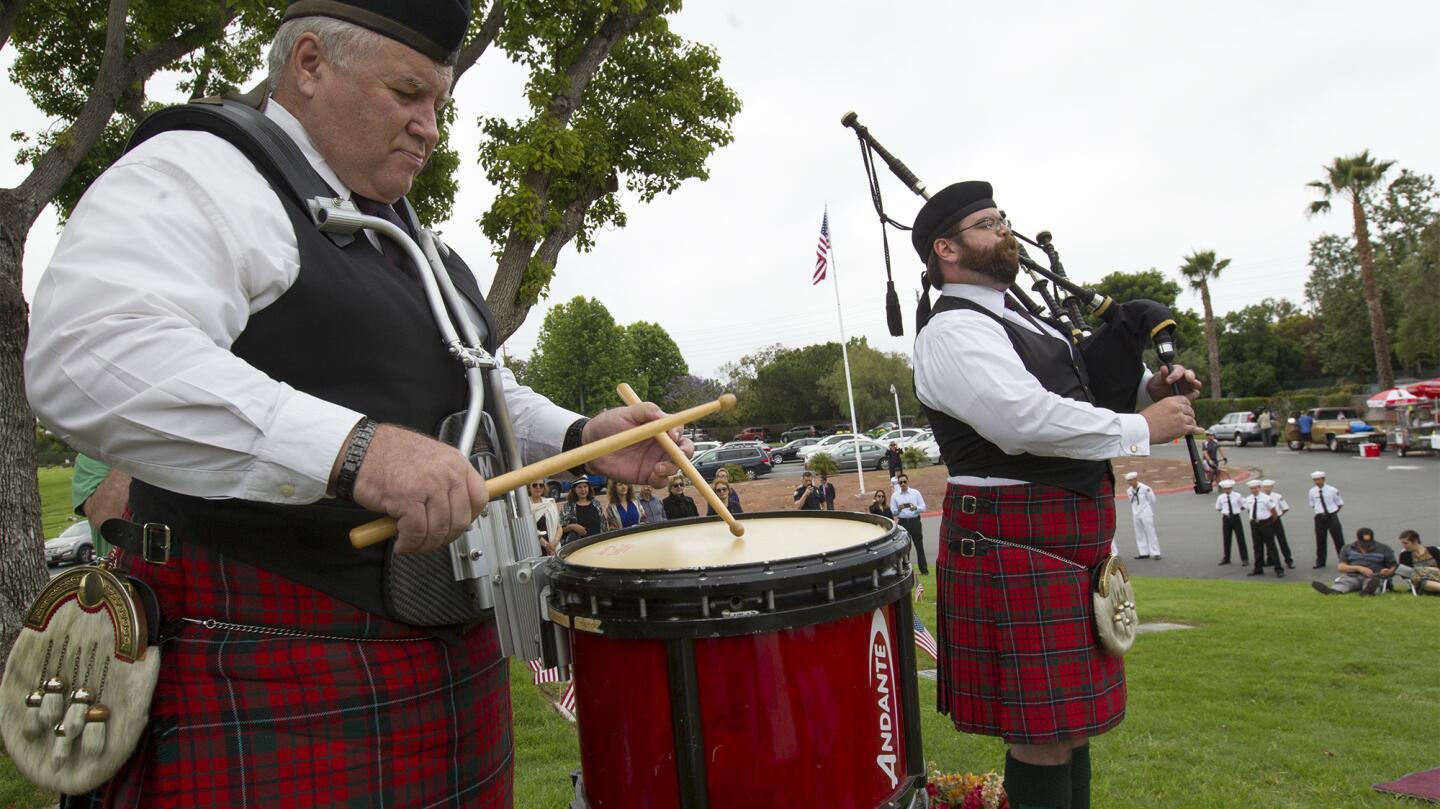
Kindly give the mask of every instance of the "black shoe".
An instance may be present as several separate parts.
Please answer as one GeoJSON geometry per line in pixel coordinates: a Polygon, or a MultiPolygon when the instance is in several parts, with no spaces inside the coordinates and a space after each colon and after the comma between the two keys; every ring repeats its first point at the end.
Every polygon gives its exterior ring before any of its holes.
{"type": "Polygon", "coordinates": [[[1312,569],[1320,569],[1326,567],[1326,564],[1322,563],[1317,563],[1312,566],[1312,569]]]}
{"type": "Polygon", "coordinates": [[[1157,554],[1150,557],[1153,560],[1162,560],[1163,558],[1161,555],[1157,554]]]}
{"type": "Polygon", "coordinates": [[[1340,594],[1339,591],[1329,586],[1317,581],[1312,581],[1311,584],[1312,588],[1323,595],[1336,595],[1340,594]]]}
{"type": "Polygon", "coordinates": [[[1151,557],[1148,555],[1140,555],[1133,557],[1133,559],[1140,560],[1144,559],[1148,559],[1151,557]]]}
{"type": "Polygon", "coordinates": [[[1251,570],[1245,575],[1250,576],[1254,576],[1263,575],[1263,570],[1251,570]]]}
{"type": "Polygon", "coordinates": [[[1232,564],[1231,563],[1229,559],[1225,559],[1218,563],[1220,566],[1232,564]]]}
{"type": "Polygon", "coordinates": [[[1275,568],[1275,575],[1279,578],[1284,578],[1285,574],[1284,570],[1280,568],[1275,568]]]}
{"type": "Polygon", "coordinates": [[[1294,564],[1292,560],[1286,560],[1285,563],[1287,569],[1294,570],[1294,564]]]}
{"type": "Polygon", "coordinates": [[[1374,578],[1367,578],[1362,586],[1361,593],[1364,595],[1376,595],[1379,591],[1383,583],[1380,579],[1374,578]]]}

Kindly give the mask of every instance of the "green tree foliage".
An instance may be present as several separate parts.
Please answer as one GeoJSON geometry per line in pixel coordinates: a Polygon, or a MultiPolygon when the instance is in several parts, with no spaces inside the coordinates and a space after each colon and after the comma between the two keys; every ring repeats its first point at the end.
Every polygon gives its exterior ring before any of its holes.
{"type": "Polygon", "coordinates": [[[1418,373],[1420,369],[1440,364],[1440,218],[1436,218],[1423,230],[1417,249],[1399,266],[1397,279],[1400,290],[1400,309],[1393,347],[1402,364],[1413,373],[1418,373]]]}
{"type": "Polygon", "coordinates": [[[1278,390],[1293,388],[1302,378],[1301,373],[1306,364],[1307,349],[1302,340],[1303,331],[1297,328],[1300,321],[1308,320],[1292,302],[1266,298],[1261,302],[1227,314],[1220,321],[1220,351],[1224,388],[1232,397],[1267,396],[1278,390]],[[1280,323],[1290,323],[1286,329],[1278,328],[1280,323]]]}
{"type": "MultiPolygon", "coordinates": [[[[1375,370],[1369,321],[1361,285],[1359,266],[1351,238],[1333,234],[1325,234],[1312,241],[1310,247],[1311,274],[1305,286],[1306,299],[1322,326],[1317,338],[1316,350],[1324,373],[1350,379],[1373,379],[1375,370]]],[[[1386,293],[1390,286],[1387,273],[1380,280],[1379,287],[1383,301],[1391,296],[1386,293]]]]}
{"type": "Polygon", "coordinates": [[[604,305],[596,299],[578,296],[568,302],[554,307],[545,316],[536,347],[526,369],[527,384],[556,403],[581,413],[591,413],[620,402],[615,388],[625,378],[624,332],[604,305]]]}
{"type": "MultiPolygon", "coordinates": [[[[1178,309],[1177,301],[1181,290],[1180,284],[1167,278],[1156,268],[1138,272],[1113,272],[1105,276],[1093,288],[1119,302],[1143,299],[1156,301],[1170,308],[1177,324],[1175,338],[1178,350],[1177,363],[1200,372],[1207,366],[1208,360],[1205,348],[1202,318],[1195,311],[1178,309]]],[[[1154,363],[1154,356],[1147,356],[1147,362],[1154,363]]]]}
{"type": "Polygon", "coordinates": [[[1369,229],[1369,218],[1373,192],[1393,165],[1393,161],[1374,161],[1366,150],[1349,157],[1338,157],[1324,169],[1325,178],[1306,184],[1318,192],[1322,198],[1311,203],[1308,210],[1312,215],[1329,212],[1332,198],[1339,197],[1348,202],[1352,219],[1355,250],[1369,325],[1375,369],[1381,389],[1393,387],[1394,379],[1389,346],[1389,337],[1369,229]]]}
{"type": "Polygon", "coordinates": [[[849,408],[835,405],[831,398],[818,389],[820,382],[840,361],[840,345],[832,342],[789,349],[777,344],[765,347],[721,368],[739,401],[736,410],[737,419],[744,422],[767,423],[829,421],[842,418],[849,408]]]}
{"type": "MultiPolygon", "coordinates": [[[[895,403],[890,391],[891,384],[895,386],[903,414],[916,415],[919,411],[919,404],[913,388],[913,372],[906,354],[891,352],[882,352],[869,346],[864,337],[851,339],[848,348],[856,418],[862,430],[873,424],[895,418],[895,403]]],[[[849,412],[844,365],[837,362],[819,382],[819,389],[842,414],[849,412]]]]}
{"type": "Polygon", "coordinates": [[[592,249],[597,228],[626,224],[618,193],[621,184],[644,203],[676,189],[685,179],[709,177],[705,162],[715,149],[731,142],[730,122],[740,109],[739,100],[718,76],[719,58],[711,48],[686,41],[670,31],[665,15],[680,9],[679,0],[505,0],[505,23],[494,41],[509,57],[531,71],[526,91],[531,111],[524,120],[485,119],[480,162],[499,193],[480,225],[496,246],[497,274],[487,299],[498,320],[501,338],[513,332],[548,288],[560,249],[574,239],[580,250],[592,249]]]}
{"type": "Polygon", "coordinates": [[[1200,292],[1203,307],[1204,329],[1207,351],[1209,375],[1205,378],[1212,398],[1221,398],[1223,379],[1220,372],[1218,339],[1214,314],[1209,291],[1208,281],[1216,277],[1230,264],[1230,259],[1217,260],[1215,251],[1197,251],[1186,257],[1179,270],[1190,286],[1200,292]]]}
{"type": "Polygon", "coordinates": [[[643,321],[638,321],[625,327],[623,341],[625,362],[629,371],[628,381],[642,400],[666,404],[665,399],[673,384],[688,375],[688,366],[678,347],[665,329],[657,324],[643,321]]]}
{"type": "Polygon", "coordinates": [[[713,401],[726,392],[726,387],[719,381],[687,374],[674,380],[666,391],[662,404],[670,413],[683,410],[713,401]]]}

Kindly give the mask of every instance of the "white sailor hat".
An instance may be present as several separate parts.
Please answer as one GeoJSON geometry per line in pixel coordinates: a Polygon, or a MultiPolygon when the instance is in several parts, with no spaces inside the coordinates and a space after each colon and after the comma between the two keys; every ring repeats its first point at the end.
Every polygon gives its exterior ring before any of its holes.
{"type": "Polygon", "coordinates": [[[1137,472],[1132,471],[1125,474],[1124,477],[1125,480],[1135,480],[1138,476],[1137,472]]]}
{"type": "Polygon", "coordinates": [[[1261,486],[1268,486],[1272,487],[1276,485],[1276,482],[1272,479],[1265,479],[1261,481],[1261,486]]]}
{"type": "Polygon", "coordinates": [[[1219,486],[1223,489],[1228,490],[1234,488],[1234,480],[1226,480],[1220,481],[1219,486]]]}
{"type": "Polygon", "coordinates": [[[1326,473],[1323,471],[1315,471],[1310,474],[1311,479],[1321,479],[1326,477],[1326,473]]]}
{"type": "Polygon", "coordinates": [[[1260,480],[1252,478],[1247,483],[1248,487],[1253,488],[1257,488],[1261,486],[1260,480]]]}

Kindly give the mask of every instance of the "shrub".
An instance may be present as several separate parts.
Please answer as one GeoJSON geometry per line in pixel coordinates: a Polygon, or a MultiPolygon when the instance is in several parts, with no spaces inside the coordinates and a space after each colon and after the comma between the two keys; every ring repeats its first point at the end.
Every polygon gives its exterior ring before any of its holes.
{"type": "Polygon", "coordinates": [[[747,471],[741,466],[734,464],[726,464],[724,468],[728,474],[730,482],[742,482],[749,479],[747,471]]]}
{"type": "Polygon", "coordinates": [[[917,447],[912,446],[902,449],[901,456],[903,466],[908,469],[912,469],[919,468],[930,465],[929,457],[922,450],[917,447]]]}
{"type": "Polygon", "coordinates": [[[838,472],[838,464],[830,454],[822,452],[813,454],[806,464],[806,469],[817,474],[824,474],[828,476],[835,476],[838,472]]]}

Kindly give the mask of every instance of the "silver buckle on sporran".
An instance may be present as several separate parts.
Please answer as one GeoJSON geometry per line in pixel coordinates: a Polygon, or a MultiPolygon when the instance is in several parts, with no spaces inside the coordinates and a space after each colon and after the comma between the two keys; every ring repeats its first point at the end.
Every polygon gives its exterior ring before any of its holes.
{"type": "Polygon", "coordinates": [[[24,625],[10,653],[0,691],[0,736],[18,769],[35,784],[65,794],[79,794],[94,789],[114,775],[135,750],[148,720],[150,704],[159,674],[160,650],[149,646],[146,614],[128,583],[107,569],[84,565],[59,575],[44,589],[24,617],[24,625]]]}

